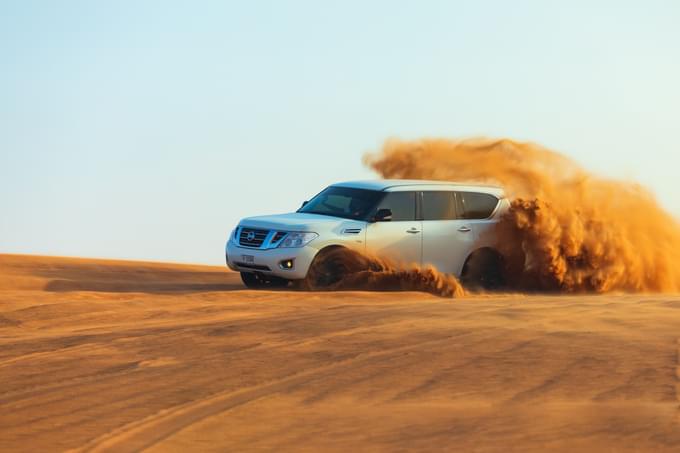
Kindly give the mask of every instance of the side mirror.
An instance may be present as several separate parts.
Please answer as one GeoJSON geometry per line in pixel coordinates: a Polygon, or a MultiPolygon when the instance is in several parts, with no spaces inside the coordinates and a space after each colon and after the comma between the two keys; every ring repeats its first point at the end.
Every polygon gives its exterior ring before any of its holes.
{"type": "Polygon", "coordinates": [[[301,208],[302,208],[308,204],[310,202],[306,200],[302,202],[301,208]]]}
{"type": "Polygon", "coordinates": [[[391,221],[392,219],[392,213],[391,209],[387,208],[382,208],[377,211],[373,218],[374,222],[387,221],[391,221]]]}

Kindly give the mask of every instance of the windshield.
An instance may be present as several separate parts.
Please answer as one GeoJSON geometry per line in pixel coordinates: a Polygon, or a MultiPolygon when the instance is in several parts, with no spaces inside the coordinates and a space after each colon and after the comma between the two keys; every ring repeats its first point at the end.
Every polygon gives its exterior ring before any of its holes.
{"type": "Polygon", "coordinates": [[[297,212],[306,213],[318,214],[346,218],[356,220],[364,220],[371,212],[384,193],[378,191],[341,187],[336,187],[330,186],[317,195],[301,208],[297,212]]]}

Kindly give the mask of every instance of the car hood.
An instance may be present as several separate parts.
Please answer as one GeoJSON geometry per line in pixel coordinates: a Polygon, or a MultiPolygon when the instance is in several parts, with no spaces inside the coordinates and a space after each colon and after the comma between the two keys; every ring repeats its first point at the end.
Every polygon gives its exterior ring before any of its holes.
{"type": "Polygon", "coordinates": [[[261,216],[244,218],[239,222],[239,226],[246,227],[287,231],[312,231],[316,232],[329,230],[333,230],[337,228],[361,228],[366,222],[323,215],[293,212],[284,214],[261,216]]]}

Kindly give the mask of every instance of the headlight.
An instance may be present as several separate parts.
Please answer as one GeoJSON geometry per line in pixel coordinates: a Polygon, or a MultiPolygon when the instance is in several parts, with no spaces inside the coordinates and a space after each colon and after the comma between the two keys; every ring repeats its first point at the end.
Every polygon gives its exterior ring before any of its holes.
{"type": "Polygon", "coordinates": [[[234,228],[230,235],[230,237],[234,242],[238,242],[237,234],[238,230],[238,226],[234,228]]]}
{"type": "Polygon", "coordinates": [[[289,232],[283,240],[278,246],[278,248],[295,248],[302,247],[306,245],[314,239],[318,237],[318,233],[308,232],[289,232]]]}

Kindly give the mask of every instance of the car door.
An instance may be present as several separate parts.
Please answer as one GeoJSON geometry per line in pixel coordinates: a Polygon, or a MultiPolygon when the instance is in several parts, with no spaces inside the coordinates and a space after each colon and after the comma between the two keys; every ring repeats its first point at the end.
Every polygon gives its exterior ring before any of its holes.
{"type": "Polygon", "coordinates": [[[376,212],[381,209],[390,209],[392,213],[391,219],[369,223],[366,230],[366,250],[380,257],[385,257],[403,264],[421,264],[422,234],[422,226],[420,221],[416,219],[416,191],[399,191],[397,192],[388,192],[376,208],[376,212]]]}
{"type": "Polygon", "coordinates": [[[492,217],[500,200],[492,194],[470,191],[461,191],[456,192],[458,217],[466,220],[467,224],[472,230],[474,234],[476,248],[483,247],[491,247],[495,246],[495,226],[498,221],[492,217]]]}
{"type": "Polygon", "coordinates": [[[467,257],[473,249],[475,242],[475,237],[473,229],[468,220],[458,214],[455,191],[424,191],[420,193],[423,242],[422,260],[424,264],[431,264],[442,272],[449,273],[459,276],[465,261],[467,257]]]}

